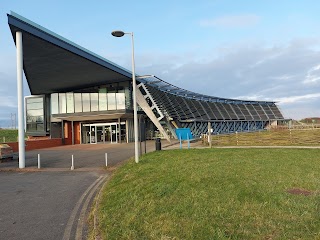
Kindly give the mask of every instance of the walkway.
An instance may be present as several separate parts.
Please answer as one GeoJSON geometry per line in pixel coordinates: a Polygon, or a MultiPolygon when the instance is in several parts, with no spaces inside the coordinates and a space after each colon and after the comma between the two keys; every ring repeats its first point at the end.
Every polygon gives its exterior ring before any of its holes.
{"type": "MultiPolygon", "coordinates": [[[[68,145],[57,147],[30,151],[26,152],[26,170],[36,170],[37,164],[38,154],[40,154],[41,166],[42,171],[70,170],[72,154],[74,157],[75,170],[78,171],[102,170],[105,165],[105,153],[107,153],[108,159],[108,166],[114,166],[121,162],[134,156],[134,143],[122,144],[104,144],[68,145]]],[[[18,159],[8,162],[0,163],[0,170],[16,170],[18,167],[18,159]]],[[[146,150],[148,152],[155,150],[155,141],[147,141],[146,150]]],[[[164,147],[171,144],[165,140],[162,140],[162,146],[164,147]]],[[[145,153],[145,141],[141,145],[142,152],[145,153]]]]}
{"type": "MultiPolygon", "coordinates": [[[[0,163],[0,194],[1,198],[0,211],[0,239],[34,239],[61,239],[65,240],[70,239],[86,239],[87,233],[87,218],[94,198],[97,192],[110,174],[105,170],[105,153],[108,153],[108,166],[114,166],[126,160],[134,155],[134,143],[126,144],[84,145],[64,146],[26,152],[26,168],[22,170],[18,169],[18,160],[0,163]],[[41,157],[41,170],[37,170],[37,154],[39,153],[41,157]],[[74,171],[70,170],[72,153],[74,155],[75,167],[74,171]]],[[[155,141],[150,141],[146,144],[147,152],[155,150],[155,141]]],[[[163,141],[163,146],[168,145],[167,141],[163,141]]],[[[144,143],[141,148],[144,150],[144,143]]]]}

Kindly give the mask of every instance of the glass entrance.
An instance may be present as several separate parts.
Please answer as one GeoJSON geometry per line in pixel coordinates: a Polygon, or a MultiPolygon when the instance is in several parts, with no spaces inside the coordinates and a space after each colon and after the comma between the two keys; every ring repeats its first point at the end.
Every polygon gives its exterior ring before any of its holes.
{"type": "Polygon", "coordinates": [[[104,133],[105,131],[105,142],[108,143],[109,142],[110,144],[111,140],[111,126],[105,126],[104,133]]]}
{"type": "MultiPolygon", "coordinates": [[[[82,143],[88,143],[92,144],[101,143],[118,143],[119,141],[119,133],[120,129],[119,127],[119,123],[96,123],[94,124],[83,124],[82,129],[82,143]]],[[[121,123],[121,129],[125,128],[125,123],[121,123]]]]}
{"type": "Polygon", "coordinates": [[[104,126],[98,126],[94,127],[96,128],[96,135],[97,137],[96,142],[99,143],[103,143],[105,142],[104,131],[104,126]]]}
{"type": "Polygon", "coordinates": [[[111,125],[111,142],[113,142],[117,143],[118,141],[118,136],[117,125],[111,125]]]}

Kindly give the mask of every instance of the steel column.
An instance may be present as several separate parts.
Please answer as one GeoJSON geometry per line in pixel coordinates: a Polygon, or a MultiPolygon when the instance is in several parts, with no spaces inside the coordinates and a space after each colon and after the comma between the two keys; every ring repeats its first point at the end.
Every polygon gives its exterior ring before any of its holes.
{"type": "Polygon", "coordinates": [[[19,168],[25,168],[25,145],[24,118],[24,105],[23,84],[23,53],[22,36],[22,32],[17,31],[16,34],[16,45],[17,51],[16,55],[17,61],[17,91],[18,97],[17,95],[18,101],[18,135],[19,155],[19,168]]]}

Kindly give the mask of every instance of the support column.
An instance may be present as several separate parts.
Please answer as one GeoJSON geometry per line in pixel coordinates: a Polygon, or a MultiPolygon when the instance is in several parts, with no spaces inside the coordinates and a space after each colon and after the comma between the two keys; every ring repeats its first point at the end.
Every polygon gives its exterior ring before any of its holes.
{"type": "Polygon", "coordinates": [[[18,136],[19,156],[19,168],[25,168],[25,145],[24,118],[24,105],[23,84],[23,55],[22,36],[22,32],[17,31],[19,32],[16,32],[16,41],[17,55],[16,53],[17,61],[17,82],[18,114],[18,136]]]}
{"type": "Polygon", "coordinates": [[[127,119],[126,122],[126,143],[129,143],[129,129],[128,125],[129,121],[127,119]]]}
{"type": "Polygon", "coordinates": [[[121,120],[119,117],[118,119],[119,128],[118,131],[119,143],[122,143],[121,136],[121,120]]]}
{"type": "Polygon", "coordinates": [[[211,131],[211,123],[209,120],[208,125],[208,136],[209,136],[208,140],[209,144],[209,147],[212,148],[212,144],[211,131]]]}
{"type": "Polygon", "coordinates": [[[72,135],[72,145],[74,145],[74,123],[75,122],[71,121],[71,125],[72,135]]]}
{"type": "Polygon", "coordinates": [[[61,132],[62,144],[64,145],[65,144],[65,140],[64,127],[64,122],[65,121],[61,120],[61,132]]]}

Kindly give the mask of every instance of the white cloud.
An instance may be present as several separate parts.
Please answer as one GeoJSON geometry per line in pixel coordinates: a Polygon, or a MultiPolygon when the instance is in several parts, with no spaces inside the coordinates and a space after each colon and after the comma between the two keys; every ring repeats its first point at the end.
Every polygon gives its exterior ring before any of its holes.
{"type": "Polygon", "coordinates": [[[270,77],[270,79],[279,80],[283,80],[284,81],[293,79],[293,78],[297,76],[285,74],[284,75],[272,77],[270,77]]]}
{"type": "Polygon", "coordinates": [[[313,94],[308,94],[297,96],[282,97],[274,100],[280,103],[278,104],[291,104],[304,101],[307,100],[314,100],[320,98],[320,93],[311,93],[313,94]]]}
{"type": "Polygon", "coordinates": [[[242,27],[247,27],[256,25],[260,20],[260,17],[256,15],[252,14],[249,14],[245,15],[227,15],[212,19],[205,19],[200,21],[200,26],[207,27],[225,27],[229,28],[242,27]]]}
{"type": "Polygon", "coordinates": [[[306,84],[313,84],[319,82],[320,82],[320,64],[317,65],[313,67],[308,71],[304,81],[302,81],[306,84]]]}
{"type": "Polygon", "coordinates": [[[16,108],[17,107],[17,103],[16,98],[15,98],[12,96],[0,96],[0,107],[12,108],[16,108]]]}

